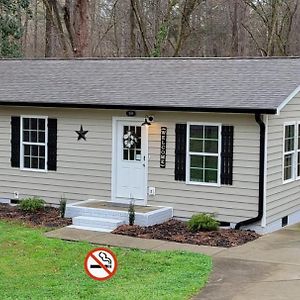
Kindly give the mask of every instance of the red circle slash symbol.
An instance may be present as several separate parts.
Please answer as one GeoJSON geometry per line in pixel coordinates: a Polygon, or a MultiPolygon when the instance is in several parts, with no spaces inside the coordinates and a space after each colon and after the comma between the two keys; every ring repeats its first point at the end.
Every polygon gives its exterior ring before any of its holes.
{"type": "Polygon", "coordinates": [[[118,264],[116,256],[110,249],[104,248],[97,248],[92,250],[87,254],[85,258],[84,265],[85,271],[88,276],[95,280],[103,281],[108,279],[115,275],[117,270],[118,264]]]}

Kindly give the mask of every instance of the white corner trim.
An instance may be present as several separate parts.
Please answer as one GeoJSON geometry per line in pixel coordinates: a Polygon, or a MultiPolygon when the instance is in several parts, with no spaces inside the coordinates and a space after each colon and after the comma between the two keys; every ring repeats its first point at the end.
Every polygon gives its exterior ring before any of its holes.
{"type": "Polygon", "coordinates": [[[277,108],[277,115],[279,115],[282,109],[297,95],[300,91],[300,85],[283,101],[277,108]]]}
{"type": "Polygon", "coordinates": [[[261,225],[262,227],[266,227],[267,223],[267,180],[268,176],[267,172],[268,168],[267,163],[268,165],[268,122],[269,116],[267,115],[265,115],[265,121],[264,119],[265,125],[265,129],[266,127],[265,134],[265,146],[264,165],[264,188],[263,207],[263,216],[261,221],[261,225]]]}

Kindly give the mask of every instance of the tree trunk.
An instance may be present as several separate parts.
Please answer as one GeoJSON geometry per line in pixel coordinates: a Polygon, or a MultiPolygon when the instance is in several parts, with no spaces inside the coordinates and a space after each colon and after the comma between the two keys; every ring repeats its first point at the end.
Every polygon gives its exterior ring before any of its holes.
{"type": "Polygon", "coordinates": [[[232,25],[232,32],[231,51],[231,56],[233,56],[234,57],[239,55],[239,47],[238,28],[238,0],[233,0],[233,6],[232,25]]]}
{"type": "Polygon", "coordinates": [[[136,30],[134,9],[131,2],[130,9],[130,56],[135,57],[136,55],[136,37],[135,30],[136,30]]]}
{"type": "MultiPolygon", "coordinates": [[[[48,5],[47,5],[45,9],[46,9],[46,13],[45,20],[46,18],[45,39],[45,57],[52,57],[53,55],[53,11],[52,6],[48,5]]],[[[36,54],[37,44],[37,32],[36,34],[37,28],[35,28],[34,45],[34,51],[36,54]]]]}
{"type": "Polygon", "coordinates": [[[73,22],[75,38],[74,41],[74,49],[73,49],[75,57],[80,57],[89,56],[90,52],[89,46],[90,28],[89,21],[90,23],[89,8],[89,0],[77,0],[77,2],[74,9],[74,20],[73,22]]]}

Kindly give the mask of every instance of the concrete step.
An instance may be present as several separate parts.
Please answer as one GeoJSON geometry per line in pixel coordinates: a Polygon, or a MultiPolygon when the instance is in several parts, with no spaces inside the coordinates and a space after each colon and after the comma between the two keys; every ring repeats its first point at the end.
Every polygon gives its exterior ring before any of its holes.
{"type": "MultiPolygon", "coordinates": [[[[128,211],[105,208],[95,208],[87,206],[90,202],[94,202],[97,200],[87,200],[79,202],[67,204],[66,208],[65,217],[69,218],[73,218],[77,217],[82,216],[89,218],[100,218],[113,220],[122,221],[128,224],[128,211]]],[[[162,223],[168,220],[173,217],[173,208],[169,207],[156,207],[156,209],[151,211],[145,212],[136,212],[135,217],[135,224],[142,226],[149,226],[162,223]]],[[[81,225],[84,226],[90,227],[90,225],[81,225]]]]}
{"type": "Polygon", "coordinates": [[[67,204],[66,210],[65,217],[72,218],[79,216],[83,216],[95,218],[102,218],[104,219],[109,218],[107,219],[124,220],[124,221],[128,220],[128,212],[126,211],[121,211],[106,209],[100,209],[87,207],[77,206],[71,204],[67,204]]]}
{"type": "Polygon", "coordinates": [[[97,228],[84,226],[70,225],[66,227],[69,228],[83,230],[98,232],[105,232],[110,233],[112,230],[105,228],[97,228]]]}
{"type": "Polygon", "coordinates": [[[114,219],[108,218],[93,217],[87,216],[77,216],[72,219],[73,221],[73,225],[76,226],[86,227],[105,230],[109,232],[114,230],[115,229],[119,226],[125,224],[125,221],[121,220],[114,219]]]}

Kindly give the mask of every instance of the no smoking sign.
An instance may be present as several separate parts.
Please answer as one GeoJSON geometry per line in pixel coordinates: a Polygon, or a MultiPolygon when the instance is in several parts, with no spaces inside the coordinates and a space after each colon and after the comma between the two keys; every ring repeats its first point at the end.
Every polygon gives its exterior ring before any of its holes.
{"type": "Polygon", "coordinates": [[[86,272],[88,276],[95,280],[103,281],[108,279],[112,277],[116,273],[118,264],[116,256],[112,251],[106,248],[97,248],[90,251],[87,255],[84,262],[84,267],[86,272]]]}

